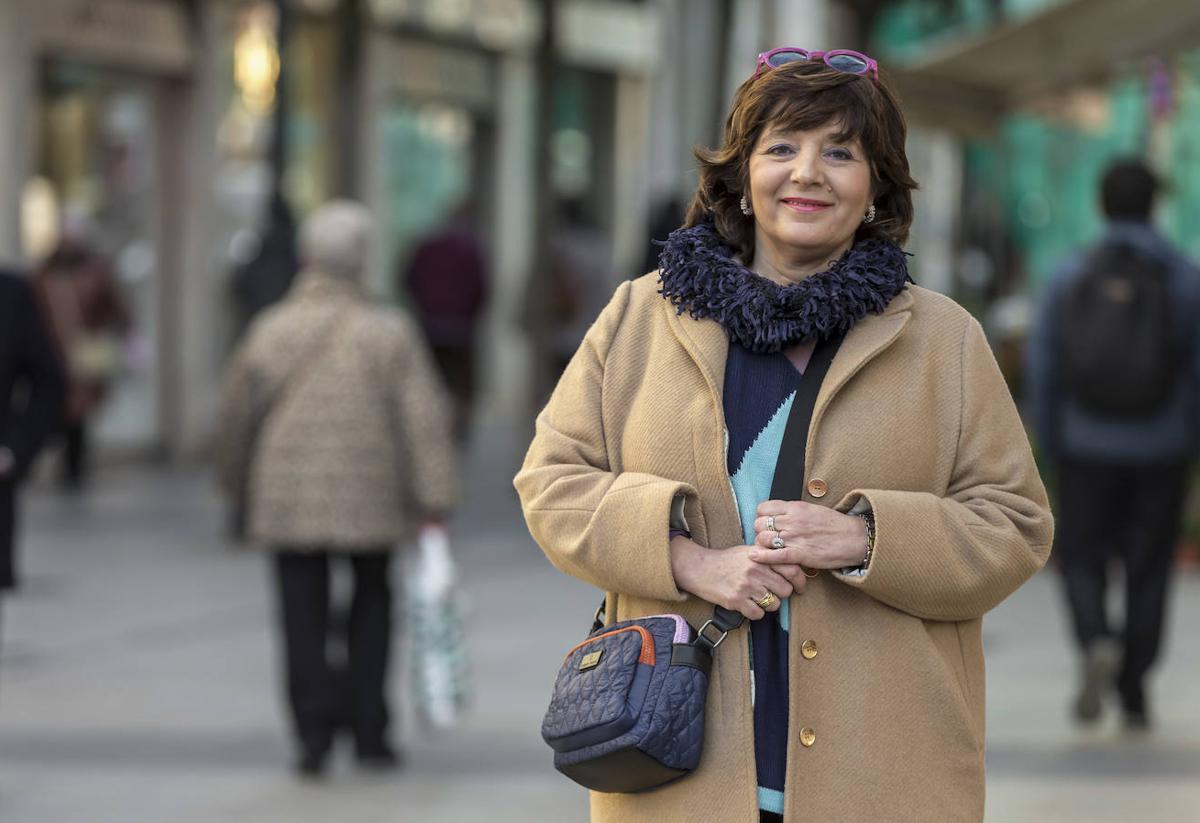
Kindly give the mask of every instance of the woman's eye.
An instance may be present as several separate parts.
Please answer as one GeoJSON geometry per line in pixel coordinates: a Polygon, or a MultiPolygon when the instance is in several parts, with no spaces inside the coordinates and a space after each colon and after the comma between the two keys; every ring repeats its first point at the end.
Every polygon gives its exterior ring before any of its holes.
{"type": "Polygon", "coordinates": [[[838,160],[854,160],[853,153],[849,150],[844,148],[834,148],[827,150],[826,154],[833,159],[838,160]]]}
{"type": "Polygon", "coordinates": [[[787,144],[776,144],[767,149],[767,153],[770,155],[786,155],[792,153],[792,147],[787,144]]]}

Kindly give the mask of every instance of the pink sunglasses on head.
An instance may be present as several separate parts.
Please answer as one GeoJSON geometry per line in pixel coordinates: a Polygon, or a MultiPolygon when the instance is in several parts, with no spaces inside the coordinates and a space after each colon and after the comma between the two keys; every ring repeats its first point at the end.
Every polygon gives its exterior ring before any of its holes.
{"type": "Polygon", "coordinates": [[[793,47],[780,47],[758,54],[754,79],[765,69],[778,68],[789,63],[813,60],[821,60],[833,70],[854,75],[870,75],[878,82],[878,64],[874,59],[853,50],[811,51],[793,47]]]}

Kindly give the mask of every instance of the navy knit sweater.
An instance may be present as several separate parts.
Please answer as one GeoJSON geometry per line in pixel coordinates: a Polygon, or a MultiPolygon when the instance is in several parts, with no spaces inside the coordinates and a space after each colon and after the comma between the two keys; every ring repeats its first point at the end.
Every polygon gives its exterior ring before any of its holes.
{"type": "MultiPolygon", "coordinates": [[[[758,505],[769,498],[786,424],[802,376],[784,353],[756,354],[731,340],[726,367],[724,390],[724,415],[729,437],[727,464],[747,545],[754,543],[754,522],[758,505]]],[[[785,598],[778,611],[750,624],[752,688],[759,808],[782,814],[788,737],[788,602],[785,598]]]]}

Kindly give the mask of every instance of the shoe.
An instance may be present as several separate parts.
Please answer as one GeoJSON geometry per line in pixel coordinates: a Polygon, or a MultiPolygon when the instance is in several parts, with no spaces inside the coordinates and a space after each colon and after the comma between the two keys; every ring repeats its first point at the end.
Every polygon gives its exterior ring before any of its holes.
{"type": "Polygon", "coordinates": [[[356,761],[362,767],[374,770],[392,770],[401,766],[402,758],[391,746],[382,743],[369,746],[360,746],[356,748],[356,761]]]}
{"type": "Polygon", "coordinates": [[[1119,651],[1115,643],[1109,638],[1092,642],[1085,655],[1081,688],[1074,704],[1073,711],[1076,720],[1085,725],[1092,725],[1101,718],[1104,698],[1112,688],[1119,660],[1119,651]]]}
{"type": "Polygon", "coordinates": [[[302,779],[313,780],[321,778],[325,773],[328,755],[328,749],[315,749],[305,748],[297,759],[294,766],[296,774],[302,779]]]}
{"type": "Polygon", "coordinates": [[[1146,733],[1150,731],[1152,725],[1148,714],[1144,708],[1139,710],[1124,709],[1122,713],[1122,726],[1126,732],[1135,733],[1146,733]]]}

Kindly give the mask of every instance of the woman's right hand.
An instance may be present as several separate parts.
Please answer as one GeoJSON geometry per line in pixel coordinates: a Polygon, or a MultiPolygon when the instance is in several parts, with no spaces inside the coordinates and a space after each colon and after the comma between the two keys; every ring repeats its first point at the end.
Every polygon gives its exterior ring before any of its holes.
{"type": "Polygon", "coordinates": [[[759,547],[743,545],[722,549],[708,549],[681,535],[672,538],[670,545],[672,570],[678,587],[706,601],[740,613],[750,620],[762,619],[767,611],[777,611],[784,599],[803,588],[804,574],[800,567],[761,564],[750,559],[751,552],[757,551],[759,547]],[[766,611],[754,601],[761,599],[769,592],[777,596],[775,601],[766,611]]]}

